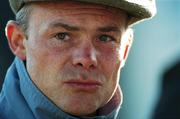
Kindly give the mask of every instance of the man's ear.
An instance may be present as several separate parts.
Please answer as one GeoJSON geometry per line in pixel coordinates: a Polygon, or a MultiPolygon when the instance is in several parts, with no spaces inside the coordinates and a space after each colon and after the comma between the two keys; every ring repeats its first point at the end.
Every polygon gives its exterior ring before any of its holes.
{"type": "Polygon", "coordinates": [[[9,46],[11,50],[14,54],[15,55],[21,59],[24,60],[26,60],[26,51],[24,43],[26,39],[26,37],[23,31],[19,25],[18,26],[17,22],[13,21],[9,21],[6,26],[6,38],[7,36],[9,46]]]}
{"type": "Polygon", "coordinates": [[[132,28],[128,28],[125,33],[124,33],[122,37],[120,49],[121,63],[121,68],[124,67],[125,63],[129,53],[131,47],[133,42],[133,37],[134,39],[133,35],[134,37],[133,29],[132,28]]]}

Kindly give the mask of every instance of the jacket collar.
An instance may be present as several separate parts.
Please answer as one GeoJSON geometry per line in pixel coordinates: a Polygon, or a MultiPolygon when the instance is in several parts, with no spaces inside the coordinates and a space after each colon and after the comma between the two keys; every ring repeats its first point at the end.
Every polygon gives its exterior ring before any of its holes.
{"type": "MultiPolygon", "coordinates": [[[[11,94],[15,94],[19,93],[18,94],[15,98],[13,95],[9,95],[11,99],[18,98],[19,101],[23,103],[17,105],[22,107],[19,108],[23,108],[25,111],[26,112],[28,112],[26,116],[31,117],[26,119],[79,119],[79,117],[76,117],[70,115],[64,112],[60,109],[43,94],[36,86],[31,80],[28,74],[24,65],[23,61],[16,57],[14,62],[12,66],[10,68],[11,71],[8,72],[8,75],[13,75],[13,80],[15,81],[11,82],[12,81],[5,82],[7,83],[11,83],[11,87],[14,87],[14,89],[10,90],[11,91],[13,90],[13,92],[8,92],[11,94]],[[20,91],[20,93],[17,92],[20,91]]],[[[98,111],[100,116],[92,117],[80,117],[82,119],[116,119],[119,110],[120,100],[120,88],[118,88],[110,102],[98,111]]],[[[15,106],[13,100],[9,101],[15,106]]],[[[24,112],[19,112],[18,112],[19,111],[15,112],[20,114],[24,112]]],[[[12,79],[6,79],[8,80],[12,80],[12,79]]]]}

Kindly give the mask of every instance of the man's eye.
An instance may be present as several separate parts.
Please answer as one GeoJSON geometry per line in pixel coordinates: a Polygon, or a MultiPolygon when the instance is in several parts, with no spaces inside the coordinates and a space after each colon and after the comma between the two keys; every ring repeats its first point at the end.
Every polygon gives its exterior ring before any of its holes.
{"type": "Polygon", "coordinates": [[[59,33],[55,35],[55,36],[57,40],[61,40],[64,41],[69,40],[69,35],[66,33],[59,33]]]}
{"type": "Polygon", "coordinates": [[[105,42],[114,41],[114,38],[110,37],[112,36],[105,35],[101,35],[99,38],[100,41],[105,42]]]}

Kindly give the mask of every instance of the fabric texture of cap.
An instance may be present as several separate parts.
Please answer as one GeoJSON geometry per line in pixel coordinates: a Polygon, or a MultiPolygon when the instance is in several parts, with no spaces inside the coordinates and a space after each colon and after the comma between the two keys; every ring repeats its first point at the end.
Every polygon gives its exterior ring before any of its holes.
{"type": "MultiPolygon", "coordinates": [[[[74,0],[72,1],[77,1],[91,3],[99,4],[121,9],[128,13],[130,17],[128,24],[131,25],[146,19],[152,18],[156,13],[156,5],[155,0],[74,0]]],[[[15,14],[21,9],[24,5],[25,4],[29,2],[46,1],[63,1],[61,0],[9,0],[9,1],[11,8],[15,14]]]]}

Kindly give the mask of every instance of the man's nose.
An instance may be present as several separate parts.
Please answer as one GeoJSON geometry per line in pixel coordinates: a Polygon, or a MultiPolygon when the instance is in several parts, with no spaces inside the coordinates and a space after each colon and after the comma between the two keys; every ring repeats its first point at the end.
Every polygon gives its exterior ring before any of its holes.
{"type": "Polygon", "coordinates": [[[88,70],[93,69],[97,67],[97,54],[96,50],[93,45],[92,43],[83,43],[83,44],[74,50],[73,57],[73,65],[76,67],[80,67],[88,70]]]}

